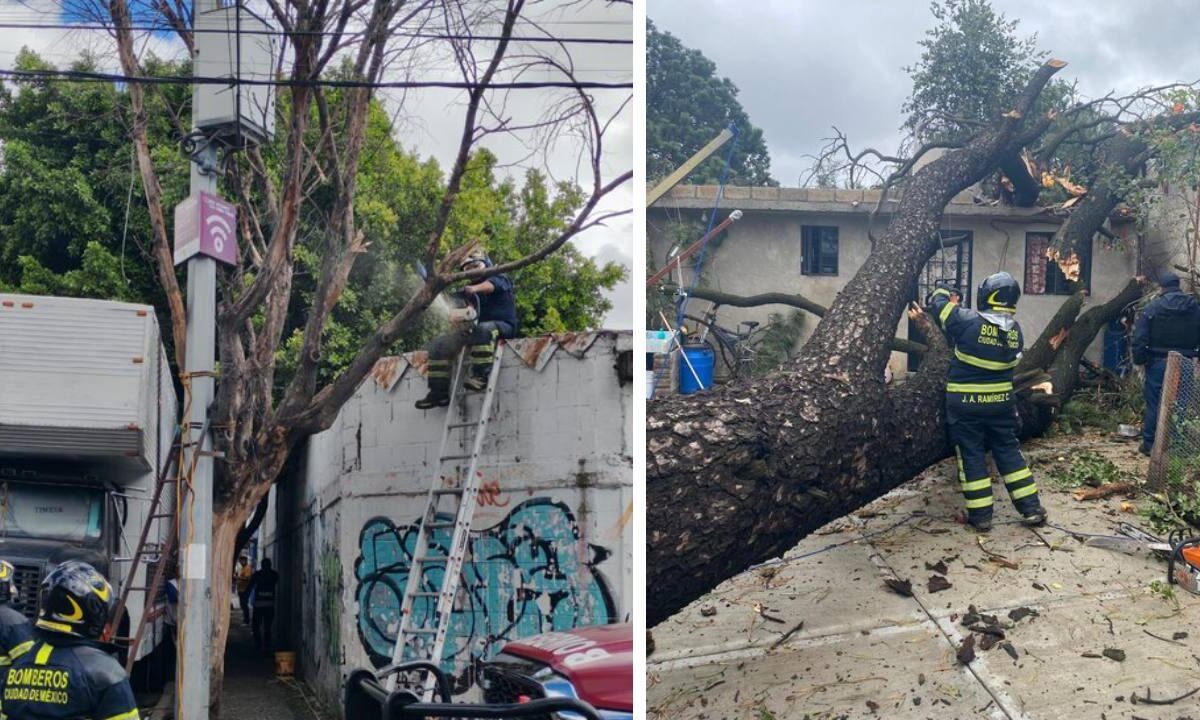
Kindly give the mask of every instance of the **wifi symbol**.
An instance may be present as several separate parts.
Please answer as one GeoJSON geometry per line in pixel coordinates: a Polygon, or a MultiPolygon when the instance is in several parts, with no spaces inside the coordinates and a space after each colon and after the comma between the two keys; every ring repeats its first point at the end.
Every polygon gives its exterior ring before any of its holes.
{"type": "Polygon", "coordinates": [[[233,230],[230,221],[222,215],[218,214],[210,214],[205,219],[205,223],[208,228],[208,233],[212,241],[213,249],[219,254],[223,254],[226,241],[228,240],[233,230]]]}

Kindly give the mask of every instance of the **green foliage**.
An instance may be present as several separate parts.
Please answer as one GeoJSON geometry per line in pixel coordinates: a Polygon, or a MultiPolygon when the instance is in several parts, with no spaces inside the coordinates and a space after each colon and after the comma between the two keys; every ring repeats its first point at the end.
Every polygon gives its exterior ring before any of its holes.
{"type": "MultiPolygon", "coordinates": [[[[153,267],[151,224],[128,138],[128,99],[117,86],[99,83],[22,82],[0,85],[0,288],[7,291],[107,298],[150,303],[160,309],[160,323],[167,326],[166,304],[153,267]]],[[[370,107],[355,200],[356,223],[369,247],[355,262],[346,290],[324,330],[321,375],[326,380],[346,366],[366,337],[403,305],[419,285],[414,267],[429,238],[446,181],[437,163],[405,149],[395,139],[388,114],[378,102],[370,107]]],[[[448,244],[478,238],[497,262],[517,259],[559,235],[582,202],[581,190],[565,182],[552,186],[541,173],[529,172],[520,185],[496,175],[496,158],[484,149],[475,154],[449,223],[448,244]]],[[[569,245],[544,261],[514,273],[523,328],[526,334],[595,328],[611,305],[602,295],[625,277],[625,268],[613,263],[600,265],[569,245]]],[[[295,251],[296,267],[285,337],[277,355],[279,384],[290,378],[320,271],[326,218],[335,200],[328,185],[316,187],[302,213],[295,251]]],[[[189,167],[177,144],[181,134],[170,118],[190,118],[189,87],[156,85],[146,96],[151,149],[168,210],[187,195],[189,167]]],[[[439,318],[430,313],[398,340],[393,351],[414,349],[438,330],[439,318]]],[[[269,173],[280,180],[283,137],[261,149],[269,173]]],[[[150,74],[188,75],[188,65],[166,63],[151,58],[145,63],[150,74]]],[[[49,64],[29,51],[21,51],[16,66],[24,69],[49,68],[49,64]]],[[[222,179],[227,194],[247,169],[241,162],[222,179]]],[[[335,114],[345,107],[339,91],[328,92],[329,105],[335,114]]],[[[72,67],[91,70],[95,62],[85,55],[72,67]]],[[[312,122],[314,147],[319,124],[312,122]]]]}
{"type": "MultiPolygon", "coordinates": [[[[738,90],[730,80],[716,76],[716,65],[699,51],[685,47],[676,36],[658,30],[652,21],[648,21],[646,70],[647,106],[646,128],[647,148],[647,177],[651,184],[669,174],[731,124],[736,125],[739,133],[731,161],[727,182],[733,185],[774,186],[779,183],[770,176],[770,159],[761,130],[752,125],[737,98],[738,90]]],[[[727,147],[723,148],[688,175],[687,182],[715,184],[720,180],[727,147]]]]}
{"type": "Polygon", "coordinates": [[[803,311],[793,310],[785,316],[780,313],[771,313],[767,324],[760,334],[756,350],[754,371],[755,375],[766,375],[791,357],[793,351],[803,332],[806,318],[803,311]]]}
{"type": "Polygon", "coordinates": [[[996,13],[988,0],[935,0],[930,7],[936,24],[919,43],[923,51],[916,65],[903,68],[913,79],[913,90],[901,109],[908,115],[904,127],[920,140],[961,140],[971,131],[972,123],[989,120],[1005,110],[1046,55],[1036,49],[1036,34],[1022,38],[1017,35],[1018,21],[996,13]]]}
{"type": "Polygon", "coordinates": [[[1078,389],[1061,410],[1052,429],[1051,435],[1078,435],[1089,429],[1105,432],[1114,432],[1118,424],[1140,422],[1144,406],[1140,385],[1133,378],[1125,378],[1102,386],[1078,389]]]}
{"type": "MultiPolygon", "coordinates": [[[[1200,446],[1192,445],[1190,452],[1182,451],[1173,445],[1166,453],[1164,475],[1164,492],[1153,494],[1142,510],[1157,530],[1164,531],[1189,525],[1200,529],[1200,446]]],[[[1200,421],[1192,420],[1197,425],[1200,421]]]]}
{"type": "Polygon", "coordinates": [[[1093,451],[1085,451],[1074,455],[1065,464],[1061,463],[1051,466],[1047,473],[1048,478],[1057,485],[1064,487],[1098,486],[1118,482],[1128,482],[1133,478],[1130,474],[1119,469],[1111,460],[1093,451]]]}
{"type": "Polygon", "coordinates": [[[1179,608],[1179,601],[1173,586],[1168,582],[1160,580],[1153,580],[1149,586],[1149,593],[1172,605],[1177,611],[1179,608]]]}

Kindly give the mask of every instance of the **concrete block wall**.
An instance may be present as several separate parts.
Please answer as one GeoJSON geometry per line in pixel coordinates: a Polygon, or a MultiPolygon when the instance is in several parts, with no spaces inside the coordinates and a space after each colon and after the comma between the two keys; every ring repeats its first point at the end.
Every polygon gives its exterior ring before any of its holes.
{"type": "MultiPolygon", "coordinates": [[[[600,332],[582,336],[514,341],[536,365],[531,368],[510,349],[504,356],[497,398],[480,468],[483,484],[473,525],[472,558],[467,565],[442,667],[453,675],[456,693],[470,691],[477,666],[512,639],[551,630],[626,620],[631,608],[632,519],[631,384],[620,382],[615,366],[620,352],[631,352],[631,333],[600,332]]],[[[343,679],[355,668],[383,666],[389,659],[418,521],[437,461],[446,410],[418,411],[412,404],[425,393],[425,378],[405,359],[389,359],[391,367],[364,382],[329,430],[310,439],[301,472],[278,487],[262,535],[265,556],[275,558],[288,588],[280,618],[298,658],[299,671],[330,705],[338,705],[343,679]]],[[[478,404],[480,395],[469,395],[466,401],[478,404]]]]}

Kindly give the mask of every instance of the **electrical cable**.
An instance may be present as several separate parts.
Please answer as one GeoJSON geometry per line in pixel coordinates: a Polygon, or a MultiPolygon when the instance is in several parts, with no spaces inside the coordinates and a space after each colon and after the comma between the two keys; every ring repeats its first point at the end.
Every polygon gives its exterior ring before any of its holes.
{"type": "MultiPolygon", "coordinates": [[[[505,41],[515,43],[592,44],[597,45],[633,45],[633,39],[585,37],[540,37],[484,35],[451,33],[395,32],[388,36],[392,38],[432,39],[462,41],[505,41]]],[[[40,23],[0,22],[0,29],[25,30],[101,31],[110,33],[117,30],[117,26],[100,23],[40,23]]],[[[339,32],[321,30],[303,31],[267,30],[245,29],[240,34],[250,36],[291,37],[352,37],[363,33],[349,31],[339,32]]],[[[169,25],[135,24],[121,28],[134,32],[175,33],[177,29],[169,25]]],[[[193,34],[227,34],[226,30],[218,28],[193,28],[186,29],[193,34]]]]}
{"type": "Polygon", "coordinates": [[[632,82],[615,83],[587,81],[567,82],[544,81],[538,82],[530,81],[478,83],[455,81],[383,81],[379,82],[324,80],[262,80],[226,77],[177,76],[133,76],[121,74],[86,71],[48,70],[27,71],[7,69],[0,69],[0,76],[21,80],[121,83],[134,83],[148,85],[219,85],[229,87],[238,86],[353,88],[388,89],[426,89],[435,88],[465,90],[489,89],[496,90],[550,89],[559,88],[579,90],[590,89],[633,89],[632,82]]]}

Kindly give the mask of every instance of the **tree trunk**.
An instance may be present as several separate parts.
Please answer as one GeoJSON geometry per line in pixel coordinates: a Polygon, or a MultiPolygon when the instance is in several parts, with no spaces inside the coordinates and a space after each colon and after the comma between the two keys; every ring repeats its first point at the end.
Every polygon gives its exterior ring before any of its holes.
{"type": "Polygon", "coordinates": [[[946,202],[994,168],[999,159],[1045,131],[1047,120],[1024,118],[1047,81],[1064,64],[1050,60],[1035,74],[1014,108],[964,146],[928,164],[909,179],[894,217],[860,270],[839,295],[809,341],[784,372],[750,383],[735,383],[700,395],[666,399],[652,408],[647,417],[648,623],[660,622],[711,587],[760,561],[779,555],[826,521],[853,511],[947,454],[941,388],[946,367],[943,342],[925,318],[931,345],[943,346],[927,355],[923,369],[909,382],[890,390],[882,381],[894,328],[909,297],[912,280],[938,247],[937,234],[946,202]]]}
{"type": "Polygon", "coordinates": [[[211,639],[212,643],[212,670],[210,680],[210,718],[216,719],[220,717],[225,661],[225,649],[227,644],[231,609],[231,590],[234,567],[234,551],[237,535],[254,507],[250,505],[241,512],[222,512],[214,514],[213,522],[211,579],[212,617],[211,639]]]}

